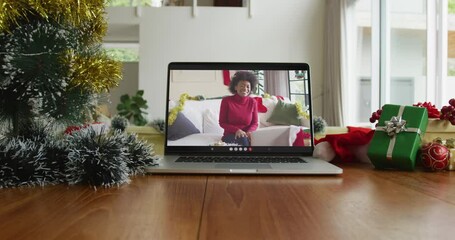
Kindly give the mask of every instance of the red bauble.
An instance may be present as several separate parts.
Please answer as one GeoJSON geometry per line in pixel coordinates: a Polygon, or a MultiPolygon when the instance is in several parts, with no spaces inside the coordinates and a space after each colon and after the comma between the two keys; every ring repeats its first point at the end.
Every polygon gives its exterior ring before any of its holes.
{"type": "Polygon", "coordinates": [[[450,153],[449,149],[445,146],[441,144],[437,143],[431,143],[424,145],[421,149],[421,156],[423,164],[424,167],[430,170],[436,171],[437,170],[443,170],[447,167],[449,158],[450,157],[450,153]]]}

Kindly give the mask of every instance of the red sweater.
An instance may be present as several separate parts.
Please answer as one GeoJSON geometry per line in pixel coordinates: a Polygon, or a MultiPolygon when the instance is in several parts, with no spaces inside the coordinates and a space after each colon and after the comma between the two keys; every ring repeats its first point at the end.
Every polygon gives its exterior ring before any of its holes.
{"type": "Polygon", "coordinates": [[[234,134],[237,130],[241,129],[246,132],[251,132],[256,130],[258,126],[258,113],[257,104],[255,99],[250,97],[242,97],[236,94],[231,96],[224,97],[221,102],[220,110],[219,121],[220,126],[224,129],[224,136],[230,134],[234,134]]]}

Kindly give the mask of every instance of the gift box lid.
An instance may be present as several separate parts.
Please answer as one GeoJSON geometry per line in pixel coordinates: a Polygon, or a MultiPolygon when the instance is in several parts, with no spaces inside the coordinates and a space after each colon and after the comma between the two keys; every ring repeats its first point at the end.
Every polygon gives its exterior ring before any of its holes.
{"type": "Polygon", "coordinates": [[[455,133],[455,125],[453,125],[447,120],[443,120],[431,118],[428,121],[427,132],[446,132],[455,133]]]}
{"type": "Polygon", "coordinates": [[[429,118],[426,132],[423,137],[423,144],[431,142],[436,138],[440,138],[444,140],[447,139],[451,138],[455,138],[455,125],[452,125],[449,121],[445,120],[435,119],[430,119],[429,118]]]}
{"type": "Polygon", "coordinates": [[[426,132],[428,124],[428,114],[426,108],[410,106],[404,106],[389,104],[385,104],[382,108],[382,112],[376,128],[386,127],[386,122],[391,121],[393,117],[397,117],[399,111],[401,107],[404,107],[403,112],[401,115],[401,120],[407,121],[404,127],[406,129],[411,129],[416,128],[420,129],[418,134],[422,135],[426,132]]]}

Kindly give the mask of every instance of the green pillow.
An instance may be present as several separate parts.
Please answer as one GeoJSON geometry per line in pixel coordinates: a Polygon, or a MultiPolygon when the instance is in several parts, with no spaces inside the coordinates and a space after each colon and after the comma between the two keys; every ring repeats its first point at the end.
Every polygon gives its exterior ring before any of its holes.
{"type": "Polygon", "coordinates": [[[295,125],[300,126],[301,124],[301,120],[298,114],[296,105],[292,103],[286,103],[280,100],[279,100],[274,109],[270,117],[270,118],[266,121],[274,124],[283,125],[295,125]]]}

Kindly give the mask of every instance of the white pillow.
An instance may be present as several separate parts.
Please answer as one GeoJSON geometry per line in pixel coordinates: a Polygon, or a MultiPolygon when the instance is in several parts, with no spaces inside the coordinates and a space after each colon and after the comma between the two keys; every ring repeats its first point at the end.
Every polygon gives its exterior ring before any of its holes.
{"type": "Polygon", "coordinates": [[[219,122],[219,109],[217,110],[212,109],[208,109],[204,112],[203,117],[203,133],[212,133],[216,134],[223,135],[224,131],[224,129],[220,127],[219,122]]]}

